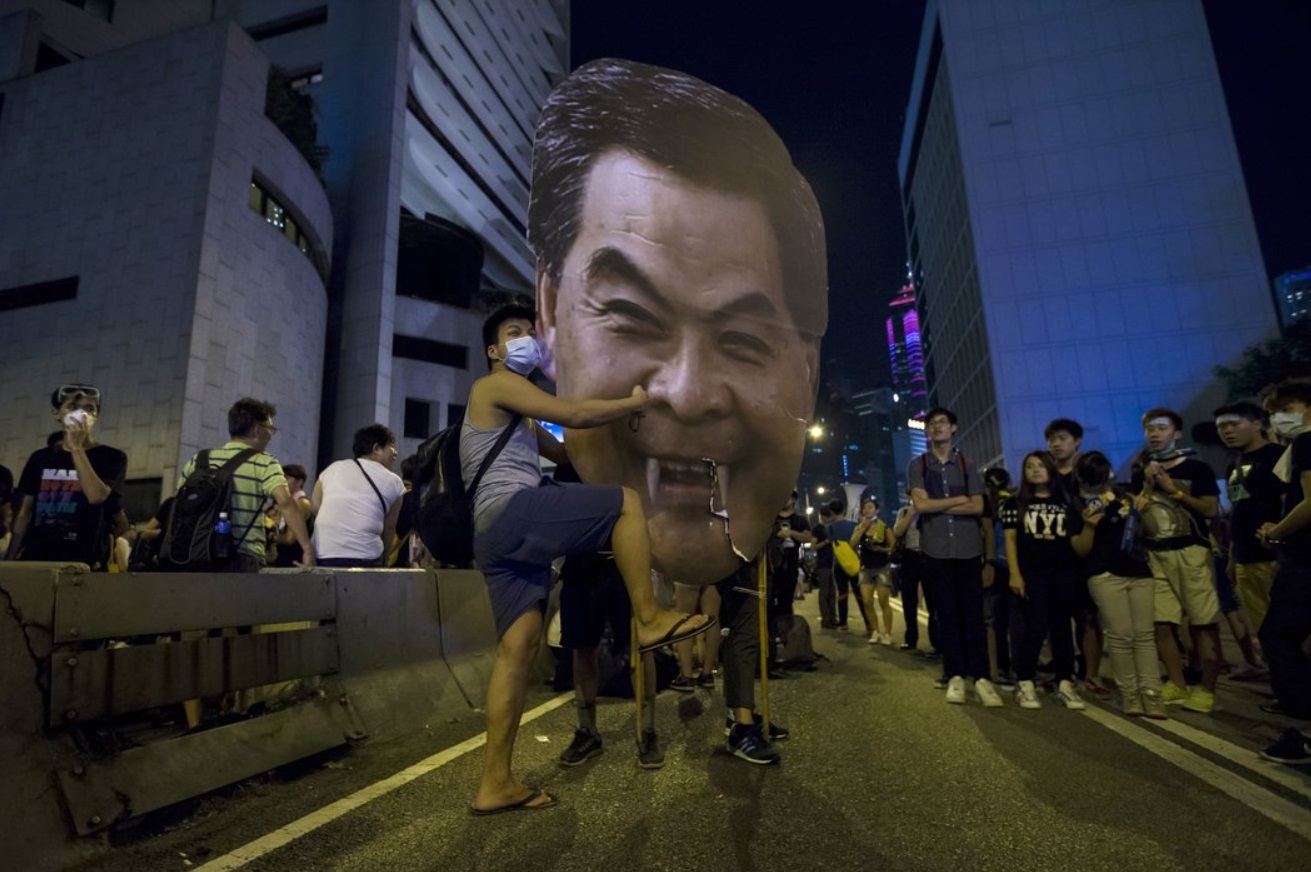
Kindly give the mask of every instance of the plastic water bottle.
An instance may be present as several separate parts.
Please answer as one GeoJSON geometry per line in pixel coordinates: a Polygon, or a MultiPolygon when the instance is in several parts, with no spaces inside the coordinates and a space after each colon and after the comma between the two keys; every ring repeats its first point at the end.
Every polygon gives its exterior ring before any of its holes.
{"type": "Polygon", "coordinates": [[[212,557],[216,560],[231,560],[233,550],[232,533],[232,525],[226,512],[221,512],[213,528],[212,547],[212,557]]]}

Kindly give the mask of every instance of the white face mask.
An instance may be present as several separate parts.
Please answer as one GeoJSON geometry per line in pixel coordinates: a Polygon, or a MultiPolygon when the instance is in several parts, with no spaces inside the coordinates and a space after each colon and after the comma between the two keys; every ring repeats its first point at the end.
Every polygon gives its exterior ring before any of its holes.
{"type": "Polygon", "coordinates": [[[1290,438],[1300,434],[1306,429],[1302,412],[1275,412],[1270,417],[1271,424],[1276,433],[1283,437],[1290,438]]]}
{"type": "Polygon", "coordinates": [[[517,373],[526,376],[539,366],[541,359],[541,350],[535,338],[531,336],[524,336],[511,339],[506,342],[506,357],[504,361],[507,367],[517,373]]]}

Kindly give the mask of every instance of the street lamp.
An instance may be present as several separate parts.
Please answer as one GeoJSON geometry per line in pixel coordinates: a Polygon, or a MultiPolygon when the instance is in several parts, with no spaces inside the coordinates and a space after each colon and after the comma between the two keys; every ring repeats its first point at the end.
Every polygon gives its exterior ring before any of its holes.
{"type": "Polygon", "coordinates": [[[824,436],[824,430],[822,425],[818,424],[813,424],[808,431],[809,435],[814,439],[818,440],[824,436]]]}
{"type": "Polygon", "coordinates": [[[816,491],[817,495],[822,496],[826,493],[826,488],[823,486],[817,486],[816,491]]]}

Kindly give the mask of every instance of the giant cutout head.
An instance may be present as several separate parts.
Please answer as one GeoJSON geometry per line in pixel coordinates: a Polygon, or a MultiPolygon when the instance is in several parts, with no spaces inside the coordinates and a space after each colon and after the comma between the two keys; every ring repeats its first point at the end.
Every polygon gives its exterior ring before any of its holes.
{"type": "Polygon", "coordinates": [[[815,197],[771,126],[744,101],[685,74],[627,61],[603,60],[585,64],[559,85],[547,101],[536,131],[528,233],[536,254],[539,327],[560,396],[574,399],[623,397],[641,383],[653,401],[643,415],[595,429],[566,432],[570,457],[585,482],[625,483],[641,495],[651,534],[654,565],[675,580],[697,585],[718,582],[762,551],[779,507],[796,483],[817,391],[819,346],[827,321],[826,253],[822,220],[815,197]]]}

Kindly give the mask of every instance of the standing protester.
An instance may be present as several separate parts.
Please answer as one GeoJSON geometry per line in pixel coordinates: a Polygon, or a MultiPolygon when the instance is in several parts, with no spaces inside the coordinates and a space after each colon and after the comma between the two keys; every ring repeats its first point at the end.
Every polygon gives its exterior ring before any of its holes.
{"type": "Polygon", "coordinates": [[[885,522],[878,517],[879,507],[876,499],[866,498],[861,501],[860,518],[850,540],[860,558],[859,591],[864,612],[875,626],[868,638],[870,644],[891,645],[893,613],[890,602],[891,580],[889,565],[891,553],[896,543],[895,535],[885,522]],[[882,619],[882,630],[878,629],[880,615],[882,619]]]}
{"type": "MultiPolygon", "coordinates": [[[[873,632],[873,628],[859,598],[858,575],[854,576],[847,574],[835,557],[833,564],[833,575],[835,596],[837,609],[836,614],[837,630],[845,633],[848,629],[848,622],[850,603],[854,600],[866,626],[867,633],[873,632]]],[[[849,543],[856,528],[855,522],[844,517],[848,508],[842,500],[834,499],[827,504],[832,520],[826,529],[831,543],[844,542],[849,543]]]]}
{"type": "Polygon", "coordinates": [[[1074,685],[1073,622],[1077,587],[1080,583],[1076,547],[1083,551],[1091,542],[1092,528],[1079,541],[1084,530],[1083,518],[1065,494],[1057,494],[1057,471],[1047,452],[1032,452],[1023,459],[1021,483],[1016,496],[1007,499],[1000,508],[1010,575],[1009,586],[1019,600],[1024,622],[1024,638],[1016,663],[1016,702],[1024,709],[1040,708],[1035,686],[1036,668],[1044,637],[1049,639],[1057,684],[1056,698],[1068,709],[1086,708],[1074,685]]]}
{"type": "Polygon", "coordinates": [[[835,519],[830,501],[820,505],[819,514],[820,523],[811,531],[814,538],[813,548],[816,554],[815,569],[815,576],[818,593],[818,605],[821,618],[821,629],[837,629],[836,598],[834,575],[835,555],[828,528],[835,519]]]}
{"type": "Polygon", "coordinates": [[[923,592],[931,654],[938,654],[936,617],[933,604],[929,597],[925,574],[924,557],[921,548],[917,514],[912,506],[902,506],[898,512],[892,529],[899,546],[894,552],[894,570],[898,575],[898,582],[905,621],[905,636],[899,650],[912,651],[918,650],[919,628],[918,616],[920,595],[923,592]]]}
{"type": "Polygon", "coordinates": [[[1237,453],[1228,468],[1225,478],[1229,501],[1232,507],[1230,530],[1231,545],[1226,565],[1230,583],[1234,583],[1254,633],[1259,633],[1269,608],[1270,594],[1276,568],[1276,553],[1258,540],[1257,531],[1263,524],[1278,521],[1282,516],[1284,484],[1274,473],[1286,448],[1267,442],[1264,432],[1266,415],[1255,403],[1236,403],[1220,407],[1214,413],[1217,430],[1226,446],[1237,453]]]}
{"type": "Polygon", "coordinates": [[[404,494],[404,481],[392,470],[398,455],[393,431],[381,424],[374,424],[357,430],[353,439],[353,459],[333,462],[319,476],[314,487],[311,502],[315,523],[313,541],[319,565],[331,567],[379,568],[385,565],[385,558],[392,544],[404,494]]]}
{"type": "Polygon", "coordinates": [[[1006,555],[1004,532],[998,514],[1002,500],[1011,496],[1011,482],[1009,472],[1001,467],[989,467],[982,474],[985,486],[985,510],[981,518],[984,547],[984,617],[986,626],[988,658],[993,680],[1004,689],[1014,689],[1013,654],[1019,647],[1021,621],[1018,614],[1018,608],[1012,608],[1013,595],[1009,587],[1009,566],[1006,555]]]}
{"type": "MultiPolygon", "coordinates": [[[[315,557],[304,519],[289,491],[281,463],[266,451],[277,430],[273,420],[277,409],[270,403],[247,397],[238,400],[228,411],[228,427],[231,438],[224,446],[208,451],[208,463],[211,468],[221,466],[242,452],[252,449],[256,452],[236,467],[231,479],[230,516],[233,536],[234,558],[226,569],[233,572],[257,572],[266,565],[266,538],[263,524],[265,500],[272,498],[303,551],[302,566],[313,566],[315,557]]],[[[195,471],[200,454],[185,464],[177,482],[180,489],[195,471]]]]}
{"type": "Polygon", "coordinates": [[[804,515],[796,511],[797,492],[794,488],[788,501],[778,511],[774,520],[773,533],[768,545],[770,560],[770,619],[776,636],[781,633],[781,618],[793,615],[793,602],[797,586],[801,547],[813,543],[808,522],[804,515]]]}
{"type": "Polygon", "coordinates": [[[920,515],[921,544],[926,560],[926,577],[938,609],[945,674],[948,678],[946,699],[950,703],[965,703],[966,675],[973,676],[976,696],[988,708],[1003,705],[988,675],[985,630],[982,611],[982,563],[983,547],[979,521],[983,508],[983,484],[977,470],[952,443],[958,424],[954,413],[944,408],[933,408],[925,418],[930,449],[909,463],[907,478],[913,506],[920,515]]]}
{"type": "MultiPolygon", "coordinates": [[[[1096,606],[1086,585],[1079,584],[1075,602],[1076,640],[1080,656],[1076,662],[1077,675],[1085,681],[1086,688],[1096,696],[1104,696],[1108,694],[1099,677],[1103,648],[1103,635],[1096,606]]],[[[1057,469],[1056,491],[1065,495],[1074,506],[1081,508],[1079,488],[1074,469],[1080,454],[1084,430],[1080,423],[1068,418],[1058,418],[1051,421],[1043,431],[1049,453],[1057,469]]]]}
{"type": "MultiPolygon", "coordinates": [[[[1287,510],[1279,522],[1261,524],[1257,532],[1262,545],[1279,549],[1279,567],[1271,589],[1270,606],[1260,632],[1277,704],[1262,707],[1300,721],[1311,720],[1311,661],[1304,646],[1311,635],[1311,432],[1311,379],[1290,379],[1271,388],[1263,399],[1264,408],[1271,413],[1271,423],[1281,438],[1291,439],[1291,445],[1276,467],[1277,475],[1288,484],[1287,510]]],[[[1278,741],[1263,751],[1261,757],[1277,762],[1299,765],[1311,764],[1311,745],[1304,734],[1289,727],[1278,741]]]]}
{"type": "Polygon", "coordinates": [[[507,436],[473,494],[474,554],[487,582],[499,642],[486,697],[487,738],[483,773],[470,811],[479,815],[548,808],[557,802],[549,793],[523,785],[511,773],[511,761],[534,658],[540,647],[552,562],[560,556],[597,552],[609,546],[632,603],[639,646],[646,650],[706,631],[715,620],[660,610],[652,592],[650,538],[639,498],[631,488],[614,485],[561,484],[542,478],[540,455],[562,464],[570,459],[564,446],[534,420],[539,419],[581,430],[626,418],[636,430],[642,426],[639,414],[650,402],[640,384],[620,399],[560,399],[536,387],[528,377],[541,363],[541,350],[535,338],[535,311],[524,302],[499,307],[483,323],[483,340],[490,373],[478,379],[471,389],[459,445],[463,481],[468,488],[498,441],[507,436]]]}
{"type": "Polygon", "coordinates": [[[1085,506],[1083,517],[1087,527],[1094,531],[1092,541],[1075,540],[1088,548],[1083,553],[1083,575],[1104,622],[1107,647],[1122,712],[1127,715],[1163,719],[1167,717],[1160,690],[1161,685],[1155,641],[1154,618],[1155,583],[1142,546],[1141,522],[1133,495],[1112,487],[1113,469],[1103,454],[1094,451],[1081,456],[1076,465],[1077,478],[1085,506]]]}
{"type": "Polygon", "coordinates": [[[101,411],[101,392],[94,386],[82,384],[64,384],[51,394],[52,415],[63,430],[43,448],[33,453],[24,466],[16,490],[19,495],[7,555],[8,559],[75,562],[85,563],[95,570],[108,570],[110,561],[114,520],[120,512],[119,490],[126,472],[127,456],[121,450],[95,442],[94,433],[101,411]]]}
{"type": "Polygon", "coordinates": [[[1215,586],[1207,525],[1217,513],[1219,492],[1215,474],[1207,464],[1190,456],[1196,452],[1178,447],[1183,428],[1182,417],[1168,408],[1153,408],[1142,415],[1146,450],[1133,475],[1131,487],[1148,498],[1143,514],[1150,515],[1146,545],[1156,584],[1156,615],[1158,651],[1169,679],[1162,692],[1166,704],[1182,704],[1185,709],[1206,714],[1214,709],[1214,692],[1219,671],[1221,609],[1215,586]],[[1189,619],[1193,646],[1198,655],[1202,676],[1201,686],[1186,690],[1182,658],[1175,635],[1185,613],[1189,619]]]}

